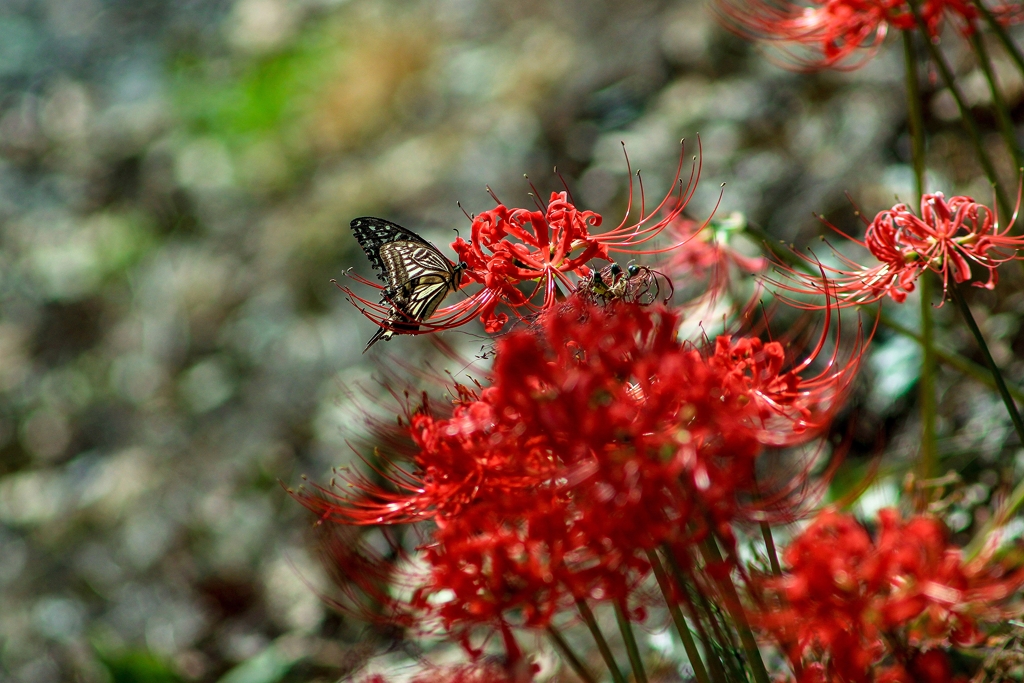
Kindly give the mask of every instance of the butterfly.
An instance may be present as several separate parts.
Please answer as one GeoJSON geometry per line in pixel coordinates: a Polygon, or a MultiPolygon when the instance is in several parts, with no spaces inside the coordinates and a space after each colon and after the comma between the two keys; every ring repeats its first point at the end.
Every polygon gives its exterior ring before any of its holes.
{"type": "Polygon", "coordinates": [[[420,329],[420,323],[431,317],[449,293],[459,289],[463,272],[468,268],[465,262],[454,264],[433,245],[408,229],[383,219],[372,217],[360,217],[351,221],[350,225],[355,237],[366,254],[378,276],[385,284],[380,302],[390,304],[390,311],[378,330],[370,339],[364,349],[364,353],[379,340],[388,340],[396,333],[414,333],[420,329]]]}

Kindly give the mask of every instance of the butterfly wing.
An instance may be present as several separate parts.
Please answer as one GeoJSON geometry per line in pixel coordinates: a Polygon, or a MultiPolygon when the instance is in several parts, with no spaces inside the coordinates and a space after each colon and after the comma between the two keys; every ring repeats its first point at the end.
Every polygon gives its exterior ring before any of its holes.
{"type": "Polygon", "coordinates": [[[419,330],[420,322],[432,316],[449,292],[458,289],[458,272],[454,265],[434,246],[414,233],[396,224],[378,218],[364,217],[351,221],[352,230],[374,268],[378,271],[378,276],[387,286],[382,295],[382,302],[390,302],[391,310],[384,323],[367,344],[366,349],[380,339],[389,339],[396,333],[412,333],[419,330]]]}
{"type": "Polygon", "coordinates": [[[396,333],[414,333],[419,330],[421,321],[429,319],[454,287],[451,276],[443,276],[435,274],[428,274],[407,283],[391,297],[391,309],[385,321],[364,348],[364,352],[377,341],[381,339],[388,340],[396,333]]]}
{"type": "Polygon", "coordinates": [[[394,299],[392,312],[389,318],[395,321],[391,325],[396,331],[407,332],[416,332],[420,327],[419,323],[431,317],[452,289],[448,280],[437,276],[427,276],[394,299]]]}
{"type": "Polygon", "coordinates": [[[426,242],[401,239],[386,243],[378,251],[390,288],[400,297],[407,289],[422,279],[429,276],[440,277],[452,283],[454,276],[454,268],[450,261],[432,245],[426,242]]]}

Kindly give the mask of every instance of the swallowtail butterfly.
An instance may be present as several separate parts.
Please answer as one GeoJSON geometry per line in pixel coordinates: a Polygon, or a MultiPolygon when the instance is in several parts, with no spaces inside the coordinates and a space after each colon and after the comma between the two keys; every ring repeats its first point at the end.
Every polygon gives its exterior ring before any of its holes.
{"type": "Polygon", "coordinates": [[[390,304],[390,311],[380,328],[367,342],[364,352],[380,339],[389,340],[394,334],[411,333],[420,330],[420,323],[431,317],[449,293],[459,289],[462,275],[467,266],[463,261],[455,265],[433,245],[408,229],[391,222],[376,217],[361,217],[352,220],[350,225],[357,240],[363,249],[380,279],[386,284],[380,302],[390,304]]]}

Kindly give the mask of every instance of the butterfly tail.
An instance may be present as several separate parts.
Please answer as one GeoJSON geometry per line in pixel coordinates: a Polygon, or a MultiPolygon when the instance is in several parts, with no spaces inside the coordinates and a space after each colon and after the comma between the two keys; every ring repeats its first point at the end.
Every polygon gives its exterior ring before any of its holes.
{"type": "Polygon", "coordinates": [[[390,340],[394,333],[394,330],[381,326],[374,334],[367,343],[362,353],[366,353],[367,350],[379,340],[384,339],[385,341],[390,340]]]}

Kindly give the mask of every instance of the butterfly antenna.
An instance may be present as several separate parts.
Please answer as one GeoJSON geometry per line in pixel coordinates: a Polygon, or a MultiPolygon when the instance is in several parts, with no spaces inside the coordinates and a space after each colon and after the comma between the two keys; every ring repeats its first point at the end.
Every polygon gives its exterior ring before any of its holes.
{"type": "Polygon", "coordinates": [[[457,205],[463,213],[467,218],[469,220],[472,222],[475,218],[469,214],[462,205],[461,201],[457,201],[457,205]]]}

